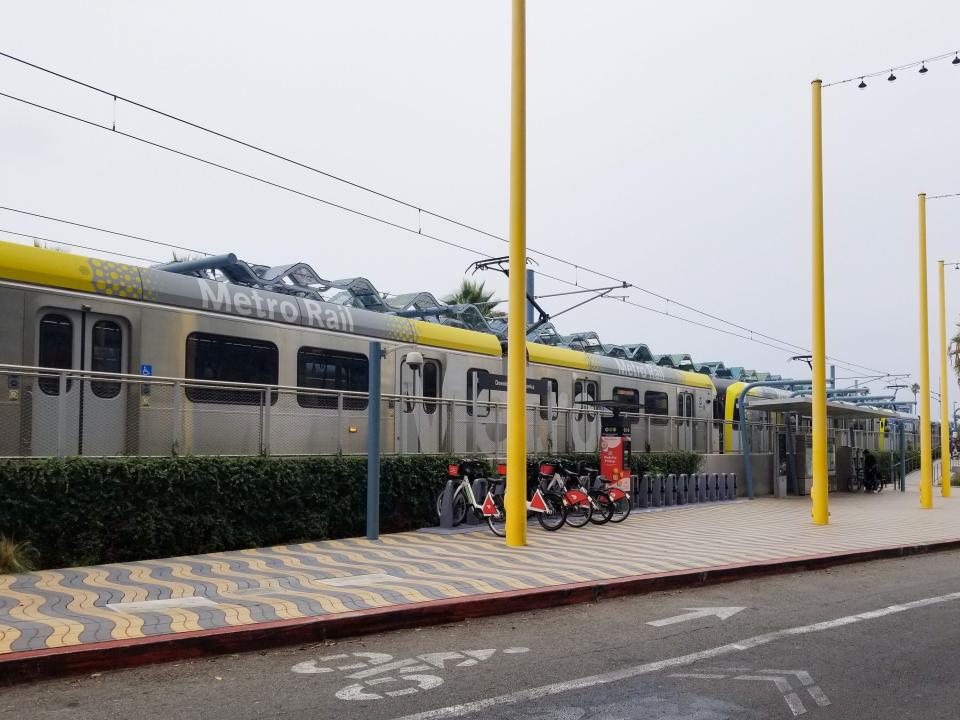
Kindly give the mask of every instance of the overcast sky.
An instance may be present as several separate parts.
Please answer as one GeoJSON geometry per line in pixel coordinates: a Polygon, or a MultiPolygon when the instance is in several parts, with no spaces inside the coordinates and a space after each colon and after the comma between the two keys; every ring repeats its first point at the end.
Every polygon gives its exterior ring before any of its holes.
{"type": "MultiPolygon", "coordinates": [[[[904,2],[677,2],[528,0],[528,241],[530,246],[624,279],[757,331],[810,347],[810,79],[837,80],[955,50],[960,46],[960,3],[945,0],[904,2]]],[[[258,144],[502,236],[508,227],[509,0],[356,0],[333,2],[3,2],[0,49],[258,144]]],[[[457,286],[474,255],[89,127],[0,98],[0,204],[272,265],[306,260],[325,278],[367,276],[381,291],[445,293],[457,286]]],[[[853,83],[824,89],[828,354],[886,372],[918,372],[916,194],[960,193],[960,66],[936,62],[925,75],[905,70],[894,84],[877,77],[862,91],[853,83]]],[[[557,320],[561,332],[595,329],[604,342],[645,342],[656,352],[690,352],[696,361],[718,360],[797,377],[810,372],[781,351],[612,301],[596,301],[557,320]]],[[[122,104],[116,106],[116,127],[414,228],[417,212],[225,143],[122,104]]],[[[111,125],[114,101],[0,58],[0,90],[111,125]]],[[[936,259],[960,260],[960,198],[929,202],[932,379],[937,390],[936,259]]],[[[0,211],[0,228],[166,261],[169,250],[0,211]]],[[[423,216],[422,230],[495,256],[507,252],[501,242],[423,216]]],[[[541,258],[541,270],[589,286],[607,281],[541,258]]],[[[952,329],[960,311],[960,272],[948,270],[948,316],[952,329]]],[[[664,310],[667,304],[631,288],[630,299],[664,310]]],[[[537,293],[569,289],[544,278],[537,293]]],[[[483,276],[505,298],[502,278],[483,276]]],[[[554,312],[567,306],[560,299],[544,302],[554,312]]]]}

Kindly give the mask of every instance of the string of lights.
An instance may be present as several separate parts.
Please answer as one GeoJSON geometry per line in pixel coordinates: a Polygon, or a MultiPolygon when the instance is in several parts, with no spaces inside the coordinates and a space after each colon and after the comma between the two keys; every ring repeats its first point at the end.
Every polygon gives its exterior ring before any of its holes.
{"type": "Polygon", "coordinates": [[[945,198],[960,197],[960,192],[956,193],[943,194],[939,195],[927,196],[927,200],[943,199],[945,198]]]}
{"type": "MultiPolygon", "coordinates": [[[[487,258],[493,257],[471,248],[422,231],[419,226],[416,230],[371,214],[354,209],[296,189],[148,139],[116,128],[115,122],[109,126],[9,94],[0,92],[0,96],[29,106],[163,150],[264,184],[403,231],[416,234],[446,245],[487,258]]],[[[786,351],[781,345],[808,352],[803,346],[757,331],[660,294],[575,262],[530,248],[531,252],[564,264],[628,286],[674,305],[744,331],[747,335],[735,333],[671,313],[630,301],[626,303],[646,310],[740,338],[749,340],[780,350],[786,351]],[[772,342],[762,342],[757,338],[763,338],[772,342]]],[[[102,93],[107,92],[77,80],[29,63],[24,63],[102,93]]],[[[836,364],[844,363],[871,372],[884,373],[879,370],[831,357],[827,357],[836,364]]],[[[503,242],[509,242],[504,238],[456,221],[450,221],[503,242]]],[[[581,287],[578,281],[572,282],[538,271],[539,275],[575,287],[581,287]]],[[[209,254],[195,249],[176,246],[189,251],[204,254],[209,254]]],[[[20,62],[24,61],[4,53],[0,54],[20,62]]],[[[448,219],[441,215],[427,211],[431,215],[443,219],[448,219]]],[[[169,116],[179,121],[193,125],[193,123],[169,116]]],[[[384,197],[393,198],[382,193],[376,193],[384,197]]],[[[155,111],[165,116],[170,114],[155,111]]],[[[208,131],[220,136],[216,131],[208,131]]],[[[415,205],[404,203],[418,209],[415,205]]]]}
{"type": "MultiPolygon", "coordinates": [[[[0,52],[0,56],[111,98],[115,102],[120,101],[244,147],[291,164],[415,210],[420,214],[425,214],[507,244],[509,240],[502,236],[428,209],[419,204],[413,203],[265,148],[220,131],[81,80],[39,65],[8,53],[0,52]]],[[[809,351],[803,346],[757,331],[735,322],[585,265],[562,258],[528,245],[529,253],[563,264],[574,269],[576,276],[575,284],[579,286],[579,270],[618,283],[624,283],[642,293],[750,334],[800,350],[809,351]]],[[[355,210],[311,196],[314,199],[340,209],[370,219],[380,221],[397,228],[409,229],[355,210]]],[[[115,114],[111,128],[89,121],[94,126],[161,147],[151,141],[116,130],[115,114]]],[[[418,233],[435,240],[464,250],[468,248],[422,232],[422,228],[418,227],[418,233]]],[[[60,112],[0,93],[6,97],[18,100],[52,112],[60,112]]],[[[230,170],[215,163],[207,163],[230,170]]],[[[65,117],[73,117],[61,112],[65,117]]]]}
{"type": "Polygon", "coordinates": [[[952,58],[950,65],[960,66],[960,52],[956,51],[949,52],[885,69],[861,74],[849,78],[822,84],[824,88],[848,83],[859,80],[858,88],[863,89],[867,87],[865,80],[882,76],[888,73],[887,82],[893,82],[897,80],[896,73],[911,69],[918,68],[918,74],[925,75],[929,70],[928,65],[937,62],[952,58]]]}

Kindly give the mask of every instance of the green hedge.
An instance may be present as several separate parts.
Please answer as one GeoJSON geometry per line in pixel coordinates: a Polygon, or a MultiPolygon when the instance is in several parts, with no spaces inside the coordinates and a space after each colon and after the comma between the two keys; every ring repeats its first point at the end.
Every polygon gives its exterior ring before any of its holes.
{"type": "MultiPolygon", "coordinates": [[[[299,458],[181,456],[168,458],[11,460],[0,462],[0,536],[31,543],[37,550],[41,568],[97,564],[364,535],[365,530],[366,464],[365,457],[323,456],[299,458]]],[[[385,456],[381,472],[381,528],[383,533],[398,532],[436,523],[434,501],[446,480],[447,456],[385,456]]],[[[695,472],[701,458],[693,453],[634,454],[635,472],[695,472]]],[[[577,456],[595,464],[597,455],[577,456]]]]}
{"type": "MultiPolygon", "coordinates": [[[[41,567],[72,566],[190,554],[365,534],[366,460],[362,457],[327,456],[298,459],[251,457],[185,457],[165,458],[29,460],[0,462],[0,535],[28,541],[38,550],[41,567]]],[[[381,527],[385,533],[422,527],[433,520],[432,504],[445,478],[448,458],[435,456],[385,457],[381,475],[381,527]]]]}

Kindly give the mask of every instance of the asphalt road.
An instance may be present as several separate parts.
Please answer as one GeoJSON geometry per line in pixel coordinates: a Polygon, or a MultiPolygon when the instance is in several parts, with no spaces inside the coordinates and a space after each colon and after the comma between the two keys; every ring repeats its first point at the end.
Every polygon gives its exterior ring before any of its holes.
{"type": "Polygon", "coordinates": [[[694,720],[793,718],[891,719],[960,717],[960,552],[950,552],[603,602],[361,638],[357,640],[229,656],[0,689],[0,716],[3,720],[147,718],[238,720],[257,718],[362,720],[469,718],[524,720],[625,720],[655,718],[694,720]],[[714,615],[654,625],[648,624],[689,614],[689,608],[728,608],[726,620],[714,615]]]}

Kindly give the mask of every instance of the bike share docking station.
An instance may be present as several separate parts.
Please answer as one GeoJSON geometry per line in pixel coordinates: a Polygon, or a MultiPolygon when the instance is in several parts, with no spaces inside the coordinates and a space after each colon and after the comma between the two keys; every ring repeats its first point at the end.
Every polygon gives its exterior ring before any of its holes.
{"type": "Polygon", "coordinates": [[[637,508],[669,507],[690,504],[735,500],[738,493],[738,479],[736,473],[647,474],[640,477],[631,474],[631,421],[621,413],[640,411],[637,403],[619,396],[608,400],[584,401],[580,405],[596,407],[612,414],[601,417],[600,460],[600,474],[617,482],[617,486],[631,493],[633,506],[637,508]]]}

